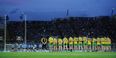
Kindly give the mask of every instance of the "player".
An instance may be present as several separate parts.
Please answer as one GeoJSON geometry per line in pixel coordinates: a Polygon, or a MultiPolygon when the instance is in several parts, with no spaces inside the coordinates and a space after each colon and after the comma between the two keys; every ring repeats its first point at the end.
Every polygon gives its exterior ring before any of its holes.
{"type": "Polygon", "coordinates": [[[53,43],[54,51],[57,51],[57,38],[54,37],[53,43]]]}
{"type": "Polygon", "coordinates": [[[61,38],[58,38],[58,45],[59,51],[62,51],[62,46],[63,42],[61,38]]]}
{"type": "Polygon", "coordinates": [[[69,50],[72,51],[73,49],[73,38],[71,37],[69,37],[69,50]]]}
{"type": "Polygon", "coordinates": [[[92,41],[91,38],[88,38],[87,42],[88,46],[88,51],[91,51],[91,45],[92,41]]]}
{"type": "Polygon", "coordinates": [[[78,38],[76,37],[74,37],[74,50],[78,50],[78,46],[79,46],[78,42],[78,38]]]}
{"type": "Polygon", "coordinates": [[[47,38],[46,37],[42,37],[41,40],[42,45],[42,49],[47,49],[46,45],[47,43],[47,38]]]}
{"type": "Polygon", "coordinates": [[[106,49],[106,39],[107,38],[103,37],[101,39],[101,47],[102,51],[105,51],[106,49]]]}
{"type": "Polygon", "coordinates": [[[97,40],[97,51],[100,51],[101,49],[101,38],[98,37],[97,40]]]}
{"type": "Polygon", "coordinates": [[[49,50],[52,51],[53,49],[53,37],[51,35],[48,40],[49,50]]]}
{"type": "Polygon", "coordinates": [[[78,38],[79,42],[79,50],[83,50],[82,41],[82,37],[80,37],[78,38]]]}
{"type": "Polygon", "coordinates": [[[107,37],[104,37],[105,41],[104,43],[105,47],[105,51],[108,51],[107,46],[108,48],[108,41],[107,37]]]}
{"type": "Polygon", "coordinates": [[[87,49],[87,37],[83,37],[83,48],[85,52],[87,49]]]}
{"type": "Polygon", "coordinates": [[[64,50],[68,50],[68,40],[65,36],[63,39],[63,48],[64,50]]]}
{"type": "Polygon", "coordinates": [[[108,51],[111,51],[111,40],[108,36],[107,38],[107,47],[108,51]]]}
{"type": "Polygon", "coordinates": [[[96,51],[97,47],[97,42],[96,38],[93,37],[92,42],[92,50],[95,51],[96,51]]]}

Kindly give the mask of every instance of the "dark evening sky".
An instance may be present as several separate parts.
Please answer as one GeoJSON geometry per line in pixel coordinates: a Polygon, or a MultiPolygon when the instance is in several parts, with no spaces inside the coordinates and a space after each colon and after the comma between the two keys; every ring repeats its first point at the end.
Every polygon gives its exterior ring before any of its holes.
{"type": "MultiPolygon", "coordinates": [[[[9,14],[9,15],[12,21],[13,20],[19,20],[19,16],[20,16],[22,10],[27,16],[27,19],[30,20],[43,20],[41,19],[46,20],[50,20],[52,18],[61,17],[65,17],[66,15],[66,10],[69,9],[69,16],[103,16],[107,15],[110,16],[111,14],[111,12],[112,8],[116,8],[116,0],[0,0],[0,15],[4,15],[5,13],[9,14]]],[[[114,10],[115,15],[116,14],[116,10],[114,10]]]]}

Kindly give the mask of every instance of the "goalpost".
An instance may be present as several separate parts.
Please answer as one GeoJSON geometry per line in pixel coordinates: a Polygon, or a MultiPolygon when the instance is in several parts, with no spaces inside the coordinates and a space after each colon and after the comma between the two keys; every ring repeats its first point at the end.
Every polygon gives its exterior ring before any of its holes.
{"type": "MultiPolygon", "coordinates": [[[[7,14],[5,14],[4,17],[4,41],[3,39],[4,45],[4,51],[5,53],[7,48],[6,45],[10,45],[8,44],[6,44],[6,40],[7,36],[6,38],[7,30],[7,14]]],[[[24,43],[27,44],[27,21],[26,23],[27,19],[27,18],[23,11],[20,10],[21,14],[23,14],[24,18],[24,22],[25,20],[24,25],[25,27],[25,31],[24,34],[25,32],[24,43]]]]}

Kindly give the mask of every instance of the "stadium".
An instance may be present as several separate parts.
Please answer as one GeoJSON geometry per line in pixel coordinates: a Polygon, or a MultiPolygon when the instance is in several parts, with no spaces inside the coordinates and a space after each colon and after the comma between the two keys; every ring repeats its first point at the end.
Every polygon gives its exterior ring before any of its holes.
{"type": "Polygon", "coordinates": [[[43,1],[45,0],[29,0],[31,1],[23,0],[3,0],[5,1],[0,1],[0,58],[116,58],[116,10],[115,12],[116,8],[115,0],[105,1],[107,0],[99,0],[101,1],[95,0],[87,0],[89,1],[81,0],[75,1],[67,0],[49,0],[43,1]]]}
{"type": "MultiPolygon", "coordinates": [[[[116,50],[115,40],[116,30],[115,32],[116,27],[113,26],[116,26],[116,20],[115,16],[113,17],[105,16],[101,16],[99,17],[75,17],[61,18],[57,18],[50,21],[26,21],[26,31],[25,28],[25,21],[8,21],[8,17],[6,17],[7,24],[6,37],[7,38],[5,42],[4,39],[4,28],[1,28],[0,38],[1,42],[0,47],[1,53],[0,51],[0,57],[5,58],[9,57],[10,56],[14,58],[17,57],[22,58],[26,56],[31,58],[33,57],[38,58],[39,56],[43,58],[49,56],[50,58],[58,56],[58,58],[61,57],[68,57],[70,58],[75,57],[73,58],[80,57],[94,57],[98,58],[99,57],[106,57],[107,55],[107,58],[115,58],[116,54],[115,52],[116,50]],[[25,30],[27,35],[25,40],[25,30]],[[6,52],[1,52],[3,51],[5,51],[6,52]],[[86,43],[86,44],[83,43],[87,42],[86,43]],[[109,41],[109,45],[108,43],[109,41]],[[108,39],[110,40],[107,40],[108,39]],[[94,42],[96,43],[93,43],[94,42]],[[69,56],[70,55],[72,56],[69,56]]],[[[1,17],[1,23],[4,23],[4,17],[1,17]]],[[[3,25],[4,27],[4,24],[1,24],[1,26],[3,25]]]]}

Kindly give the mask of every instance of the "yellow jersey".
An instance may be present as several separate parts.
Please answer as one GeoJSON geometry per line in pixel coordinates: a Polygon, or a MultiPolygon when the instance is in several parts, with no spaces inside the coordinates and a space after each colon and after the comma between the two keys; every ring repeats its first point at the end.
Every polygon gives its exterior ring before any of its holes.
{"type": "Polygon", "coordinates": [[[81,41],[82,41],[82,37],[79,37],[78,40],[81,41]]]}
{"type": "Polygon", "coordinates": [[[90,44],[91,46],[91,38],[88,38],[87,42],[89,46],[90,44]]]}
{"type": "Polygon", "coordinates": [[[51,45],[53,42],[53,37],[49,37],[49,39],[48,40],[51,45]]]}
{"type": "Polygon", "coordinates": [[[78,38],[76,37],[74,37],[74,44],[77,44],[78,38]]]}
{"type": "Polygon", "coordinates": [[[93,44],[94,43],[98,40],[94,38],[92,40],[93,44]]]}
{"type": "Polygon", "coordinates": [[[69,39],[69,44],[73,44],[73,38],[71,36],[69,39]]]}
{"type": "Polygon", "coordinates": [[[68,44],[68,40],[65,36],[63,39],[63,44],[68,44]]]}
{"type": "Polygon", "coordinates": [[[107,44],[111,44],[111,40],[108,36],[107,39],[107,44]]]}
{"type": "Polygon", "coordinates": [[[87,41],[87,37],[83,37],[83,41],[86,42],[87,41]]]}
{"type": "Polygon", "coordinates": [[[55,38],[54,37],[53,44],[57,44],[57,39],[55,38]]]}
{"type": "Polygon", "coordinates": [[[97,38],[97,45],[100,45],[101,43],[101,38],[97,38]]]}
{"type": "Polygon", "coordinates": [[[58,44],[62,44],[62,42],[63,42],[61,38],[58,38],[58,44]]]}
{"type": "Polygon", "coordinates": [[[107,38],[103,37],[101,39],[101,44],[106,44],[106,39],[107,38]]]}
{"type": "Polygon", "coordinates": [[[78,38],[79,44],[82,44],[82,37],[80,37],[78,38]]]}
{"type": "Polygon", "coordinates": [[[107,44],[108,42],[106,37],[104,37],[105,41],[104,44],[107,44]]]}

